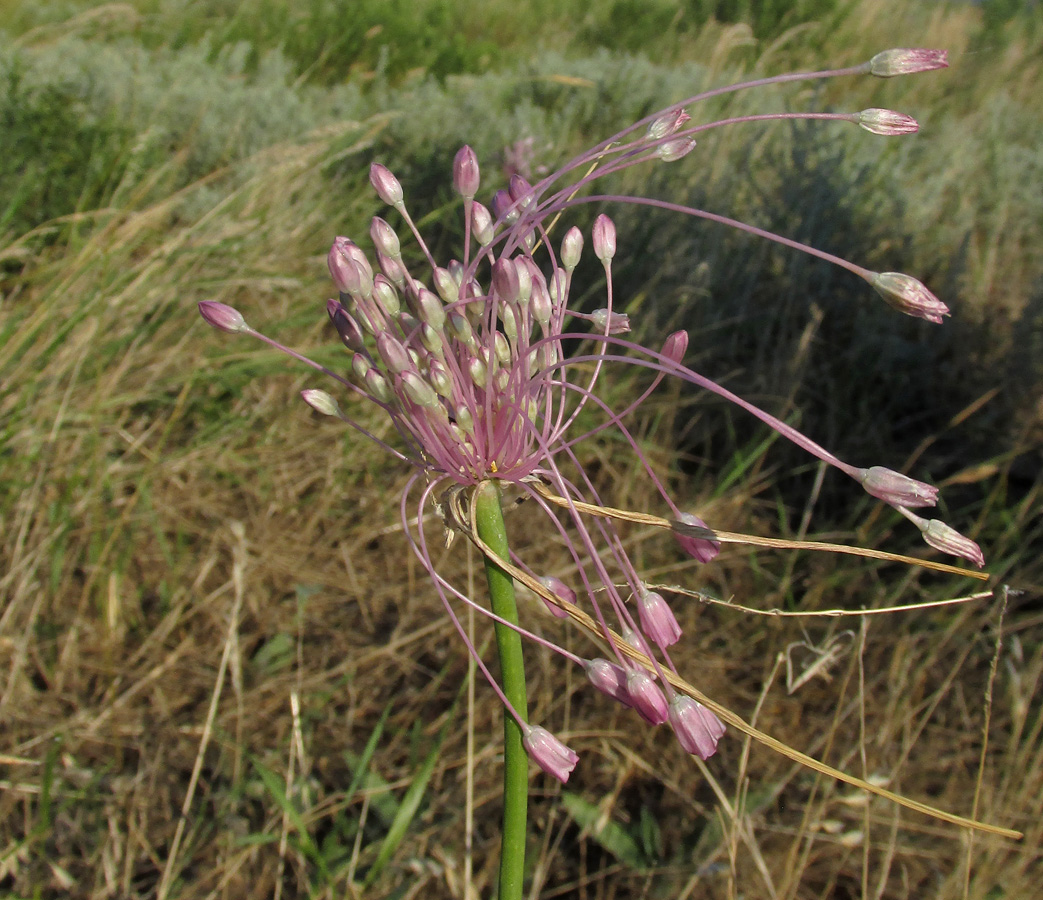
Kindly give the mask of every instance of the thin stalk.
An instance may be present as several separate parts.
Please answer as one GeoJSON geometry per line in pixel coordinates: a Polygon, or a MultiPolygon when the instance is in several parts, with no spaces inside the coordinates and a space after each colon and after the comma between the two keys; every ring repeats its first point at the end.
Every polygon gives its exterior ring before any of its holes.
{"type": "MultiPolygon", "coordinates": [[[[521,900],[524,875],[528,781],[528,758],[524,748],[522,731],[516,719],[505,710],[504,723],[504,805],[500,865],[499,900],[521,900]]],[[[527,721],[527,699],[521,636],[505,624],[495,623],[495,631],[501,666],[502,689],[517,715],[527,721]]],[[[478,488],[475,510],[478,537],[502,559],[509,559],[509,547],[501,508],[499,487],[487,481],[478,488]]],[[[486,558],[484,564],[494,613],[505,620],[516,625],[518,617],[513,578],[498,565],[486,558]]]]}

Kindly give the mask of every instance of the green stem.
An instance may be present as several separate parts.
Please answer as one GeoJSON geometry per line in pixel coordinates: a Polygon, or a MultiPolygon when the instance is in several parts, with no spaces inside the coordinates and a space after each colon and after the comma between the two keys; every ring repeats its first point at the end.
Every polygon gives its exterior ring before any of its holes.
{"type": "MultiPolygon", "coordinates": [[[[512,715],[505,712],[504,721],[505,750],[504,763],[504,804],[500,867],[499,900],[521,900],[523,887],[528,784],[528,758],[522,742],[522,731],[512,715]]],[[[503,624],[495,623],[495,631],[501,666],[502,690],[523,720],[527,720],[527,700],[521,637],[517,632],[503,624]]],[[[487,481],[478,488],[476,500],[476,520],[478,537],[502,559],[509,559],[508,542],[501,508],[499,487],[487,481]]],[[[513,580],[499,565],[485,558],[485,567],[493,611],[508,622],[519,623],[513,580]]]]}

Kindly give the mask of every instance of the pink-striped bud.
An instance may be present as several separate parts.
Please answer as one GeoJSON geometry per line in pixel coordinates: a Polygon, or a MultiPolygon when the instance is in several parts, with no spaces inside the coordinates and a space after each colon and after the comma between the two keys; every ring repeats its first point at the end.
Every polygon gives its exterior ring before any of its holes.
{"type": "Polygon", "coordinates": [[[325,391],[318,389],[307,389],[300,392],[301,396],[309,406],[317,412],[329,416],[340,416],[341,412],[338,405],[332,396],[325,391]]]}
{"type": "Polygon", "coordinates": [[[675,538],[686,553],[701,563],[707,563],[716,557],[720,550],[720,543],[709,538],[696,536],[701,530],[711,530],[701,518],[690,513],[681,513],[677,520],[684,525],[690,527],[691,532],[675,531],[675,538]]]}
{"type": "Polygon", "coordinates": [[[886,273],[872,273],[867,280],[885,300],[890,305],[902,313],[916,317],[938,324],[942,323],[942,317],[950,313],[948,307],[936,297],[917,279],[901,273],[888,272],[886,273]]]}
{"type": "Polygon", "coordinates": [[[524,734],[523,745],[534,762],[545,772],[565,784],[579,759],[577,754],[544,728],[539,726],[523,725],[524,734]]]}
{"type": "Polygon", "coordinates": [[[903,135],[917,132],[919,128],[918,122],[910,116],[892,110],[876,108],[869,108],[855,115],[855,119],[860,126],[871,133],[884,136],[892,136],[903,135]]]}
{"type": "Polygon", "coordinates": [[[370,169],[369,178],[372,186],[382,201],[391,206],[397,206],[402,203],[403,193],[401,185],[388,168],[375,162],[370,169]]]}
{"type": "MultiPolygon", "coordinates": [[[[553,576],[544,576],[538,579],[543,586],[564,603],[571,605],[576,605],[576,593],[559,579],[553,576]]],[[[548,609],[556,618],[567,618],[569,614],[565,609],[541,597],[548,609]]]]}
{"type": "Polygon", "coordinates": [[[936,505],[938,494],[937,488],[883,467],[876,466],[860,470],[860,479],[865,491],[891,505],[915,508],[936,505]]]}
{"type": "Polygon", "coordinates": [[[247,332],[251,330],[240,313],[232,307],[216,301],[199,301],[198,306],[199,313],[209,325],[221,331],[232,334],[247,332]]]}
{"type": "Polygon", "coordinates": [[[948,67],[947,50],[921,49],[890,49],[877,54],[868,62],[868,70],[872,75],[880,77],[889,77],[934,70],[948,67]]]}
{"type": "Polygon", "coordinates": [[[629,317],[625,314],[613,312],[604,307],[590,314],[590,319],[600,333],[607,334],[618,334],[630,331],[629,317]]]}
{"type": "Polygon", "coordinates": [[[593,686],[599,691],[629,707],[632,703],[626,685],[627,673],[622,667],[603,658],[596,658],[588,661],[584,664],[586,675],[593,686]]]}
{"type": "Polygon", "coordinates": [[[613,222],[607,215],[601,214],[596,219],[592,229],[592,240],[595,256],[604,263],[612,259],[616,251],[616,232],[613,222]]]}
{"type": "Polygon", "coordinates": [[[715,753],[720,738],[725,732],[724,726],[712,712],[691,698],[677,693],[669,703],[669,719],[680,744],[689,753],[706,760],[715,753]]]}
{"type": "Polygon", "coordinates": [[[965,559],[971,562],[979,568],[983,567],[985,562],[983,554],[978,544],[972,540],[964,536],[940,520],[930,520],[922,530],[923,537],[929,545],[945,553],[965,559]]]}
{"type": "Polygon", "coordinates": [[[453,179],[454,187],[461,196],[468,200],[473,199],[478,190],[480,182],[479,166],[476,155],[470,146],[464,145],[457,153],[454,159],[453,172],[453,179]]]}
{"type": "Polygon", "coordinates": [[[653,591],[643,590],[638,597],[638,608],[639,620],[642,630],[659,647],[671,646],[678,641],[681,635],[681,629],[672,611],[660,593],[653,591]]]}
{"type": "Polygon", "coordinates": [[[668,720],[668,705],[665,697],[660,689],[646,672],[639,670],[633,669],[627,673],[626,682],[626,688],[631,706],[650,724],[657,725],[668,720]]]}

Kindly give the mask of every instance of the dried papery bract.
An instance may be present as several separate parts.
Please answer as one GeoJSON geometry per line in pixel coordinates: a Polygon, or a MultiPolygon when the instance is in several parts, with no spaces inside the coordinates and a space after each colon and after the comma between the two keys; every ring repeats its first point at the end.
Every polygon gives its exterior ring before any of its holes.
{"type": "Polygon", "coordinates": [[[605,299],[592,313],[573,308],[571,297],[588,294],[591,286],[573,283],[584,249],[584,235],[566,222],[558,250],[553,225],[572,208],[587,203],[651,205],[722,223],[835,263],[867,281],[898,311],[938,323],[950,310],[916,279],[897,273],[878,273],[753,226],[663,200],[596,192],[613,174],[636,165],[684,165],[698,154],[694,135],[719,127],[762,126],[774,119],[816,119],[825,128],[857,123],[878,135],[897,136],[915,131],[912,118],[879,108],[855,113],[777,113],[698,123],[689,113],[706,98],[756,85],[863,75],[891,76],[945,67],[947,58],[939,51],[895,50],[855,67],[764,79],[689,97],[613,135],[532,184],[517,173],[483,205],[475,199],[482,181],[476,154],[462,147],[452,164],[451,181],[463,204],[465,242],[453,259],[437,261],[406,206],[402,185],[385,165],[373,164],[369,179],[380,200],[395,210],[394,225],[375,217],[370,228],[376,266],[348,237],[337,237],[328,252],[328,266],[340,299],[328,301],[327,312],[350,357],[349,377],[307,359],[247,327],[237,312],[219,304],[201,304],[202,316],[217,329],[255,336],[338,380],[351,405],[318,390],[304,393],[309,406],[359,429],[357,404],[368,399],[387,414],[398,440],[377,443],[414,470],[399,503],[405,533],[455,628],[520,730],[526,750],[543,770],[565,782],[577,762],[576,754],[510,702],[460,625],[458,610],[468,606],[583,667],[593,686],[655,725],[669,720],[683,748],[704,758],[713,753],[725,729],[710,707],[675,689],[682,681],[667,650],[682,637],[666,597],[646,587],[615,527],[622,515],[605,503],[576,448],[611,428],[632,451],[633,463],[660,496],[664,517],[685,553],[704,564],[715,559],[726,537],[694,512],[679,510],[626,421],[667,376],[724,397],[912,520],[931,546],[981,564],[978,545],[939,522],[921,519],[908,510],[937,504],[936,488],[885,467],[848,464],[788,424],[684,364],[688,334],[675,330],[658,349],[630,338],[635,311],[622,309],[613,284],[613,260],[627,246],[608,213],[598,214],[589,236],[605,299]],[[432,509],[451,533],[462,533],[482,550],[488,565],[527,586],[553,613],[597,636],[606,654],[589,661],[495,612],[440,573],[427,531],[432,509]],[[534,572],[517,549],[494,552],[481,536],[474,503],[500,486],[546,515],[546,535],[564,550],[568,576],[534,572]],[[649,386],[615,408],[598,394],[601,378],[609,366],[638,366],[649,373],[649,386]],[[423,265],[406,264],[398,231],[415,241],[423,265]]]}

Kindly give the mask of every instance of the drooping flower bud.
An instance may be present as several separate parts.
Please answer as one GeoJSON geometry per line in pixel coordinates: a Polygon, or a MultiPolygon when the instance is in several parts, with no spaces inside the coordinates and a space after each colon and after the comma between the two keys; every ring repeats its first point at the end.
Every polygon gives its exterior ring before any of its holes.
{"type": "MultiPolygon", "coordinates": [[[[565,604],[576,605],[576,593],[559,579],[553,576],[544,576],[539,578],[540,583],[565,604]]],[[[567,618],[569,614],[566,610],[541,597],[548,609],[556,618],[567,618]]]]}
{"type": "Polygon", "coordinates": [[[632,703],[626,685],[627,673],[622,667],[603,658],[596,658],[584,662],[584,668],[587,676],[592,685],[599,691],[629,707],[632,703]]]}
{"type": "Polygon", "coordinates": [[[566,783],[579,758],[577,754],[544,728],[538,726],[524,725],[523,745],[533,760],[541,769],[561,782],[566,783]]]}
{"type": "Polygon", "coordinates": [[[369,176],[371,184],[382,201],[389,205],[397,207],[403,201],[403,193],[400,183],[390,171],[385,166],[375,163],[371,165],[369,176]]]}
{"type": "Polygon", "coordinates": [[[657,725],[666,721],[668,717],[668,705],[665,697],[660,689],[645,671],[633,669],[628,672],[626,679],[626,687],[631,706],[650,724],[657,725]]]}
{"type": "Polygon", "coordinates": [[[689,753],[706,760],[715,753],[720,738],[725,732],[724,726],[710,710],[688,696],[676,694],[669,703],[669,719],[680,744],[689,753]]]}
{"type": "Polygon", "coordinates": [[[332,396],[325,391],[318,389],[307,389],[300,392],[305,402],[316,411],[324,415],[331,416],[341,416],[340,408],[332,396]]]}
{"type": "Polygon", "coordinates": [[[919,130],[919,123],[909,115],[886,109],[876,108],[871,108],[862,111],[855,116],[857,123],[864,129],[874,134],[885,136],[894,136],[915,133],[919,130]]]}
{"type": "Polygon", "coordinates": [[[926,542],[931,546],[945,553],[965,559],[971,562],[979,568],[983,568],[985,562],[983,553],[977,543],[961,534],[940,520],[927,520],[912,518],[920,529],[926,542]]]}
{"type": "Polygon", "coordinates": [[[478,190],[480,182],[479,166],[476,155],[470,146],[464,145],[457,153],[454,159],[453,170],[453,181],[455,190],[465,199],[469,200],[473,199],[478,190]]]}
{"type": "Polygon", "coordinates": [[[672,611],[660,593],[653,591],[643,590],[638,597],[638,605],[639,621],[642,629],[649,638],[659,647],[671,646],[678,641],[681,635],[681,629],[672,611]]]}
{"type": "Polygon", "coordinates": [[[200,301],[197,307],[201,315],[208,324],[221,331],[232,334],[247,332],[251,330],[240,313],[234,307],[215,301],[200,301]]]}
{"type": "Polygon", "coordinates": [[[942,317],[950,313],[948,307],[936,297],[918,280],[902,273],[887,272],[885,273],[872,273],[867,280],[888,303],[900,312],[938,324],[942,323],[942,317]]]}
{"type": "MultiPolygon", "coordinates": [[[[720,542],[708,538],[698,537],[694,535],[675,531],[675,538],[684,551],[699,562],[706,563],[715,558],[720,550],[720,542]]],[[[690,513],[681,513],[678,518],[679,522],[690,527],[695,530],[705,529],[710,530],[704,520],[690,513]]]]}
{"type": "Polygon", "coordinates": [[[867,493],[892,505],[916,508],[933,506],[937,504],[938,489],[934,487],[884,467],[876,466],[861,470],[860,480],[867,493]]]}
{"type": "Polygon", "coordinates": [[[590,319],[600,333],[614,334],[627,333],[630,329],[629,317],[625,314],[613,312],[604,307],[590,314],[590,319]]]}
{"type": "Polygon", "coordinates": [[[880,77],[889,77],[934,70],[948,67],[948,55],[946,50],[922,49],[904,49],[900,48],[883,51],[875,55],[868,64],[869,71],[872,75],[880,77]]]}
{"type": "Polygon", "coordinates": [[[595,255],[603,264],[609,261],[614,257],[616,250],[616,234],[613,222],[607,215],[601,214],[596,219],[592,229],[592,241],[595,255]]]}

